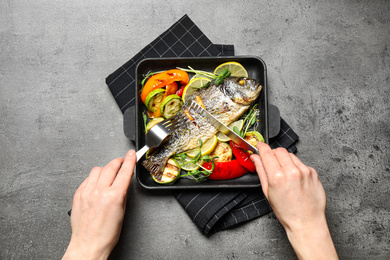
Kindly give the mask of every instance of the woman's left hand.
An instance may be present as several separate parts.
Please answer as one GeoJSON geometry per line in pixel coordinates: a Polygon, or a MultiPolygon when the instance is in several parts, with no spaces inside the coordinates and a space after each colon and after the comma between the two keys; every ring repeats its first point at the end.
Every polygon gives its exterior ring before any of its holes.
{"type": "Polygon", "coordinates": [[[63,259],[107,259],[119,238],[125,213],[127,193],[136,162],[136,155],[134,151],[130,150],[125,158],[116,158],[104,167],[96,167],[91,170],[90,174],[82,183],[75,193],[73,200],[71,219],[72,237],[63,259]]]}

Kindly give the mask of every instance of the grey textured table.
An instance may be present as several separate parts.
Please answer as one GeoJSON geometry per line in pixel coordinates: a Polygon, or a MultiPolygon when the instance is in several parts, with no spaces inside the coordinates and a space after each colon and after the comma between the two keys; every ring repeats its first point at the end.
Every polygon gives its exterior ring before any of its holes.
{"type": "MultiPolygon", "coordinates": [[[[73,193],[93,166],[102,166],[114,158],[124,155],[133,145],[123,135],[121,113],[104,82],[104,78],[186,13],[214,43],[234,44],[238,55],[256,55],[262,57],[268,66],[270,102],[280,107],[281,114],[300,136],[298,157],[318,170],[328,196],[327,216],[337,250],[342,259],[390,259],[390,225],[390,158],[389,154],[390,144],[389,106],[390,102],[390,1],[301,1],[284,5],[270,1],[240,1],[229,3],[222,1],[120,1],[10,1],[0,2],[0,178],[0,259],[59,259],[63,255],[71,234],[67,211],[71,206],[73,193]]],[[[121,240],[113,253],[116,259],[296,259],[280,224],[271,214],[229,231],[220,232],[208,238],[203,237],[169,192],[150,192],[142,189],[134,180],[131,185],[121,240]]]]}

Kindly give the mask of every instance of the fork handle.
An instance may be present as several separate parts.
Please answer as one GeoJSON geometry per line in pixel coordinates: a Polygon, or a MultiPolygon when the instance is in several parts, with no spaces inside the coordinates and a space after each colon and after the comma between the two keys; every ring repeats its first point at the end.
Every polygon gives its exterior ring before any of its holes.
{"type": "Polygon", "coordinates": [[[137,159],[137,163],[141,157],[146,153],[149,148],[148,145],[145,145],[145,146],[140,149],[140,150],[136,152],[137,159]]]}

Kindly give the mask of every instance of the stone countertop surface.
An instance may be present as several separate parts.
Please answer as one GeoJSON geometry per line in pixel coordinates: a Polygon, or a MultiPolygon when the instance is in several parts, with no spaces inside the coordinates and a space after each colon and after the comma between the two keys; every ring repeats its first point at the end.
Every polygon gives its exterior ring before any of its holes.
{"type": "MultiPolygon", "coordinates": [[[[105,78],[186,13],[214,43],[234,44],[237,55],[257,55],[265,61],[268,71],[269,101],[279,107],[282,116],[300,137],[297,155],[307,164],[317,169],[327,194],[327,219],[340,259],[390,259],[390,152],[390,1],[296,1],[289,3],[277,3],[270,1],[143,1],[9,1],[0,2],[0,209],[0,259],[61,259],[71,235],[68,211],[71,207],[73,194],[93,166],[103,166],[112,159],[124,155],[133,145],[123,134],[122,115],[105,83],[105,78]]],[[[207,238],[200,233],[170,192],[146,191],[134,179],[131,184],[122,236],[112,255],[114,259],[296,259],[283,229],[272,213],[230,230],[217,233],[207,238]]]]}

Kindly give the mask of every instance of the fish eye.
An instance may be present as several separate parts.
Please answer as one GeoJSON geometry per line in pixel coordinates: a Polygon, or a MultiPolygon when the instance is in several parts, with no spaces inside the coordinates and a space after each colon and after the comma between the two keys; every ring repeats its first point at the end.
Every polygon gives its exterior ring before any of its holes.
{"type": "Polygon", "coordinates": [[[239,85],[244,86],[245,82],[245,79],[241,79],[239,82],[239,85]]]}

